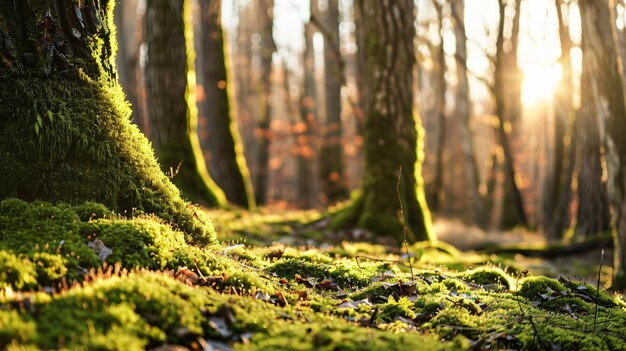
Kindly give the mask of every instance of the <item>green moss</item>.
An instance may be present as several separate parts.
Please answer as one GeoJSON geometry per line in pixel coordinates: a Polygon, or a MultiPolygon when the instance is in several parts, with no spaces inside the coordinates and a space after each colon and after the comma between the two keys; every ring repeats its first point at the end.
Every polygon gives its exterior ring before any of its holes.
{"type": "Polygon", "coordinates": [[[27,259],[19,257],[7,251],[0,250],[0,271],[0,288],[9,287],[14,287],[18,289],[28,289],[36,286],[36,270],[34,264],[27,259]]]}
{"type": "Polygon", "coordinates": [[[538,276],[536,277],[528,277],[522,280],[519,287],[518,292],[519,295],[524,297],[529,300],[534,301],[539,298],[541,294],[549,293],[550,291],[559,292],[566,290],[565,286],[561,283],[556,280],[542,276],[538,276]]]}
{"type": "Polygon", "coordinates": [[[115,217],[114,213],[105,206],[101,204],[93,202],[86,202],[76,206],[74,206],[74,210],[78,216],[81,221],[86,222],[93,219],[110,218],[115,217]]]}
{"type": "Polygon", "coordinates": [[[416,313],[411,309],[413,306],[413,302],[409,301],[406,297],[402,297],[397,301],[392,297],[390,296],[387,303],[381,306],[380,317],[382,321],[388,322],[392,321],[398,317],[402,317],[410,319],[416,318],[416,313]]]}
{"type": "Polygon", "coordinates": [[[5,349],[9,344],[16,343],[25,344],[34,340],[36,336],[36,324],[22,316],[15,311],[6,311],[0,310],[0,349],[5,349]]]}
{"type": "MultiPolygon", "coordinates": [[[[144,343],[154,346],[166,340],[184,343],[186,337],[180,335],[176,329],[185,327],[190,335],[202,335],[203,325],[202,308],[206,302],[204,295],[198,290],[192,289],[162,275],[143,273],[121,278],[114,277],[83,288],[74,290],[38,307],[38,329],[41,345],[46,348],[53,348],[61,337],[68,345],[74,344],[80,345],[85,341],[84,335],[98,336],[104,340],[112,338],[108,333],[113,330],[113,335],[125,335],[126,339],[135,340],[131,345],[140,345],[139,350],[143,348],[144,343]],[[139,343],[135,338],[140,338],[143,342],[139,343]]],[[[97,337],[94,342],[100,342],[97,337]]]]}
{"type": "Polygon", "coordinates": [[[184,234],[161,222],[158,218],[146,216],[129,220],[123,219],[100,219],[86,223],[82,230],[83,234],[92,240],[99,239],[114,252],[106,260],[111,263],[119,262],[128,267],[149,267],[154,269],[171,268],[176,268],[179,263],[174,260],[174,252],[185,246],[184,234]]]}
{"type": "Polygon", "coordinates": [[[45,286],[50,286],[59,281],[68,274],[67,263],[67,259],[60,255],[47,253],[48,252],[34,252],[32,259],[36,267],[36,273],[38,282],[45,286]]]}
{"type": "MultiPolygon", "coordinates": [[[[207,267],[217,258],[185,243],[185,233],[174,228],[167,222],[155,216],[143,215],[133,218],[123,218],[115,215],[100,204],[88,203],[74,207],[64,204],[53,205],[43,202],[28,203],[14,199],[0,201],[0,259],[8,269],[0,271],[0,283],[18,289],[29,289],[39,285],[48,287],[53,286],[66,276],[71,281],[82,276],[85,270],[100,267],[100,262],[94,250],[88,246],[88,240],[100,239],[113,253],[106,259],[111,264],[119,262],[126,268],[141,267],[177,269],[179,265],[193,267],[193,260],[197,259],[206,272],[211,272],[207,267]],[[91,213],[96,213],[96,217],[108,217],[94,220],[91,213]]],[[[224,270],[227,265],[225,257],[219,266],[224,270]]]]}
{"type": "Polygon", "coordinates": [[[499,286],[506,290],[511,290],[514,286],[514,282],[512,278],[505,272],[502,269],[494,267],[483,267],[468,271],[463,273],[461,277],[465,280],[483,286],[490,286],[492,290],[499,286]]]}
{"type": "Polygon", "coordinates": [[[378,263],[360,263],[361,268],[353,261],[341,261],[333,264],[319,263],[309,263],[306,259],[300,258],[286,258],[278,260],[267,269],[281,277],[293,280],[296,274],[306,278],[312,277],[318,280],[323,279],[330,279],[341,287],[362,287],[368,285],[373,277],[382,272],[380,268],[382,265],[378,263]]]}

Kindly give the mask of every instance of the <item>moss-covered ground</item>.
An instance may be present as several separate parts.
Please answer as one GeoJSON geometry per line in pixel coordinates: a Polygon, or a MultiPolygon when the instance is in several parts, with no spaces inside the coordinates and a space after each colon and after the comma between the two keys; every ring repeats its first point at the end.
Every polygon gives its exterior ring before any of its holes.
{"type": "Polygon", "coordinates": [[[296,212],[270,215],[216,211],[208,213],[197,208],[198,218],[213,232],[208,216],[212,217],[220,244],[201,247],[191,245],[184,234],[157,217],[144,215],[120,216],[95,203],[76,206],[6,200],[0,202],[0,349],[15,350],[59,349],[76,350],[231,350],[454,350],[522,349],[533,350],[626,350],[626,302],[619,296],[569,278],[554,279],[532,273],[517,259],[459,251],[443,243],[409,245],[409,254],[393,247],[344,240],[358,234],[324,232],[320,214],[296,212]]]}

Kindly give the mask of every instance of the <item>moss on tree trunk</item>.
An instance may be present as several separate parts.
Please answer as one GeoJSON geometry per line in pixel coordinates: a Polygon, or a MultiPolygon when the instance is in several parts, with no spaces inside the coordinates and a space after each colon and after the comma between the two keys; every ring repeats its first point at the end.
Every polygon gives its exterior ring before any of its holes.
{"type": "Polygon", "coordinates": [[[85,201],[98,201],[119,212],[130,214],[137,210],[155,214],[177,225],[197,239],[206,239],[215,233],[206,233],[193,217],[193,213],[179,196],[179,191],[160,170],[148,141],[130,121],[130,111],[116,77],[114,62],[115,48],[115,30],[112,20],[113,2],[104,0],[87,2],[41,0],[41,1],[0,2],[0,128],[0,198],[17,197],[28,201],[39,200],[58,202],[81,203],[85,201]]]}
{"type": "Polygon", "coordinates": [[[234,204],[247,208],[256,208],[249,173],[245,160],[236,120],[236,109],[233,101],[230,97],[231,82],[227,65],[226,50],[222,28],[221,15],[222,8],[220,0],[200,0],[200,33],[198,63],[202,85],[204,89],[205,97],[200,103],[200,111],[207,123],[200,126],[201,143],[208,153],[207,162],[210,174],[217,184],[224,192],[228,200],[234,204]]]}
{"type": "Polygon", "coordinates": [[[377,234],[402,239],[403,228],[398,214],[402,200],[410,240],[434,240],[430,214],[425,202],[423,179],[421,173],[423,154],[423,132],[419,119],[413,109],[413,70],[415,63],[413,40],[415,35],[414,23],[415,9],[412,0],[393,1],[361,0],[355,2],[357,15],[362,26],[363,37],[359,38],[364,57],[364,78],[365,126],[364,144],[365,162],[362,196],[343,217],[346,222],[369,230],[377,234]],[[400,200],[396,193],[396,184],[399,176],[398,170],[401,165],[403,170],[400,180],[400,200]]]}
{"type": "Polygon", "coordinates": [[[210,177],[201,152],[197,132],[197,109],[195,105],[195,83],[193,37],[191,25],[191,0],[148,0],[146,11],[146,39],[148,47],[148,59],[146,65],[146,81],[151,129],[151,137],[157,157],[164,171],[172,176],[174,182],[181,190],[184,196],[190,200],[210,206],[219,206],[225,203],[225,196],[210,177]]]}

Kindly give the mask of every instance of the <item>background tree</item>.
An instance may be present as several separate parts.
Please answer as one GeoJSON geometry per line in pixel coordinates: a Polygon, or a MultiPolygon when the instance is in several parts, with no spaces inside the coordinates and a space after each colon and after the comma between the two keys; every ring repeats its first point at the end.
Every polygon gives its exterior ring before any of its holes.
{"type": "Polygon", "coordinates": [[[571,185],[575,161],[576,139],[574,133],[575,114],[573,108],[573,94],[572,90],[573,82],[571,52],[573,45],[569,32],[570,28],[563,15],[564,4],[562,0],[555,0],[555,6],[557,15],[561,53],[559,61],[562,69],[562,76],[555,92],[555,111],[554,138],[555,142],[553,167],[546,193],[545,208],[546,226],[549,239],[560,240],[569,225],[569,207],[571,196],[571,185]]]}
{"type": "Polygon", "coordinates": [[[616,42],[615,20],[611,13],[608,1],[581,0],[579,3],[582,20],[582,46],[584,58],[583,69],[583,79],[587,79],[583,84],[582,105],[592,107],[590,112],[596,117],[600,127],[601,136],[605,137],[606,153],[606,160],[608,171],[608,184],[611,196],[616,233],[614,243],[614,269],[613,288],[620,289],[626,288],[626,154],[626,108],[624,100],[624,90],[619,67],[619,59],[616,42]],[[586,90],[584,83],[590,84],[586,90]]]}
{"type": "Polygon", "coordinates": [[[339,0],[329,0],[326,5],[326,10],[321,13],[321,23],[324,33],[324,77],[325,99],[325,122],[319,127],[322,131],[321,139],[320,162],[321,184],[323,193],[329,203],[335,202],[346,198],[348,194],[344,177],[342,140],[341,101],[341,88],[343,77],[343,69],[340,64],[341,63],[339,37],[339,0]]]}
{"type": "MultiPolygon", "coordinates": [[[[599,49],[589,41],[601,40],[605,41],[612,39],[610,27],[606,28],[604,33],[588,27],[589,15],[597,19],[609,20],[609,14],[597,7],[590,7],[582,1],[579,5],[586,13],[581,13],[583,29],[582,44],[583,53],[581,93],[581,109],[577,112],[576,123],[577,149],[576,162],[576,168],[578,175],[578,206],[576,216],[575,236],[584,236],[610,231],[611,227],[610,223],[609,196],[606,183],[603,179],[603,162],[605,146],[604,139],[604,132],[600,128],[601,119],[605,118],[598,109],[598,105],[608,91],[595,92],[598,79],[608,79],[595,76],[605,74],[598,66],[597,55],[611,55],[608,45],[599,49]]],[[[612,45],[613,51],[616,46],[612,45]]]]}
{"type": "Polygon", "coordinates": [[[457,84],[455,92],[455,108],[454,115],[456,128],[460,137],[462,161],[464,177],[467,181],[466,186],[463,190],[468,194],[474,218],[474,223],[483,224],[486,222],[485,207],[484,201],[479,191],[480,183],[480,176],[475,153],[475,149],[470,119],[471,115],[471,106],[467,67],[467,38],[465,28],[465,16],[464,14],[465,0],[456,0],[450,2],[451,8],[451,13],[454,23],[454,32],[456,44],[456,50],[455,57],[457,77],[457,84]]]}
{"type": "Polygon", "coordinates": [[[240,140],[235,107],[230,105],[235,102],[230,97],[230,79],[228,71],[225,44],[221,18],[222,0],[199,0],[200,10],[199,43],[198,57],[199,79],[204,91],[204,99],[199,100],[200,119],[204,118],[205,122],[199,126],[201,144],[206,148],[208,156],[206,160],[209,167],[209,173],[216,183],[224,192],[227,199],[234,204],[247,208],[255,208],[255,203],[248,170],[243,153],[243,148],[240,140]]]}
{"type": "Polygon", "coordinates": [[[261,47],[261,78],[259,92],[260,108],[256,133],[257,137],[257,163],[255,183],[254,185],[256,204],[265,204],[267,193],[269,165],[269,149],[271,137],[271,129],[270,131],[272,109],[271,94],[272,83],[271,79],[272,67],[272,56],[276,49],[276,45],[273,39],[273,22],[274,0],[258,0],[260,12],[259,16],[261,47]]]}
{"type": "Polygon", "coordinates": [[[446,147],[447,126],[446,115],[446,99],[447,85],[445,77],[447,69],[446,62],[446,56],[444,46],[444,5],[437,0],[431,1],[436,9],[440,43],[433,49],[435,60],[433,71],[434,71],[434,87],[436,101],[435,106],[437,113],[438,134],[435,149],[436,157],[435,155],[434,176],[433,183],[429,192],[429,198],[428,200],[429,208],[435,212],[439,210],[445,193],[444,186],[444,150],[446,147]]]}
{"type": "Polygon", "coordinates": [[[57,202],[80,203],[86,201],[97,201],[120,213],[130,213],[135,209],[155,214],[166,220],[174,223],[198,239],[206,236],[205,229],[194,220],[193,213],[179,196],[179,191],[160,170],[147,140],[130,121],[130,111],[117,81],[115,67],[115,29],[112,18],[113,2],[104,0],[78,3],[70,0],[55,1],[50,0],[39,2],[0,2],[0,46],[3,58],[0,63],[0,152],[3,170],[0,174],[0,198],[17,197],[28,201],[41,200],[57,202]]]}
{"type": "Polygon", "coordinates": [[[147,60],[145,71],[151,129],[151,139],[158,158],[165,172],[169,172],[174,182],[188,199],[211,206],[223,205],[225,201],[223,192],[215,184],[209,175],[201,152],[197,132],[197,110],[195,104],[195,84],[193,34],[190,23],[191,17],[191,0],[148,0],[146,6],[146,24],[147,60]]]}
{"type": "MultiPolygon", "coordinates": [[[[296,132],[297,182],[297,191],[296,199],[298,208],[309,208],[314,203],[313,198],[314,196],[312,183],[313,183],[311,168],[315,155],[313,143],[313,131],[314,125],[317,120],[317,95],[314,76],[315,62],[313,43],[313,27],[311,23],[305,24],[303,62],[303,88],[299,103],[300,107],[300,116],[301,120],[296,132]]],[[[311,0],[311,7],[316,6],[316,0],[311,0]]]]}
{"type": "Polygon", "coordinates": [[[515,123],[519,120],[521,83],[519,71],[517,64],[517,54],[521,0],[515,0],[515,14],[512,20],[512,32],[509,38],[510,44],[509,50],[505,50],[505,32],[507,0],[499,0],[499,21],[497,38],[493,89],[495,98],[497,121],[495,128],[502,151],[503,158],[504,190],[501,207],[502,213],[502,226],[506,228],[518,225],[527,226],[528,222],[521,193],[517,182],[515,164],[510,135],[515,123]]]}
{"type": "Polygon", "coordinates": [[[336,224],[355,225],[367,229],[377,234],[390,236],[401,240],[403,229],[397,213],[402,202],[410,239],[423,240],[434,240],[430,214],[425,202],[421,165],[423,154],[423,133],[413,109],[413,70],[415,66],[414,37],[415,8],[412,0],[387,1],[369,0],[357,0],[354,6],[362,28],[358,43],[361,54],[364,58],[363,90],[365,117],[365,138],[364,142],[365,158],[363,192],[360,198],[336,220],[336,224]],[[400,175],[400,200],[396,194],[396,181],[400,175]],[[401,175],[397,173],[400,166],[404,169],[401,175]]]}
{"type": "Polygon", "coordinates": [[[123,89],[131,106],[132,116],[133,120],[145,134],[147,130],[147,121],[145,121],[146,114],[141,111],[138,88],[137,73],[139,69],[139,64],[140,48],[144,31],[143,15],[138,14],[138,0],[130,0],[118,3],[114,10],[118,48],[116,66],[118,70],[118,78],[123,89]]]}

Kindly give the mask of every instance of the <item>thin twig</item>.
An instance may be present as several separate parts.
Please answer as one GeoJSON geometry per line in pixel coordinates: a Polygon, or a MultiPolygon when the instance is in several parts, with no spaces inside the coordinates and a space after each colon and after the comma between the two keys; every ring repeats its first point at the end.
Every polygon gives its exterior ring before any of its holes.
{"type": "Polygon", "coordinates": [[[399,203],[400,207],[400,221],[402,225],[403,229],[403,234],[404,242],[403,242],[406,250],[407,258],[411,274],[412,280],[415,281],[413,270],[409,253],[407,238],[408,227],[407,227],[405,219],[404,212],[403,204],[400,192],[400,184],[402,173],[402,165],[400,165],[396,189],[399,203]]]}

